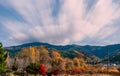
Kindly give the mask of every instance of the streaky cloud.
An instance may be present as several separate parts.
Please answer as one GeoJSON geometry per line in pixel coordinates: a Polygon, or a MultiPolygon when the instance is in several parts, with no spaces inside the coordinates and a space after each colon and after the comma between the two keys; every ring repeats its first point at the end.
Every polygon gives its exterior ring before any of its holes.
{"type": "MultiPolygon", "coordinates": [[[[54,44],[66,45],[67,44],[74,43],[83,44],[87,44],[104,45],[110,43],[116,43],[117,41],[116,42],[117,39],[112,42],[110,41],[108,37],[111,37],[111,39],[113,35],[118,35],[118,30],[120,30],[117,25],[115,21],[120,21],[120,8],[119,3],[115,2],[112,0],[94,0],[93,3],[87,3],[91,1],[89,0],[58,0],[60,1],[54,0],[18,0],[8,0],[4,1],[2,0],[0,3],[0,5],[4,6],[10,10],[14,10],[16,11],[15,13],[19,15],[20,16],[18,20],[16,17],[16,20],[8,18],[7,17],[9,16],[5,16],[2,18],[0,18],[2,24],[9,33],[7,38],[4,39],[11,41],[9,42],[15,44],[19,44],[27,42],[39,41],[46,42],[54,44]],[[90,8],[88,7],[91,6],[90,8]]],[[[2,39],[0,39],[0,40],[4,40],[2,39]]],[[[13,12],[14,14],[14,11],[12,11],[13,12]]],[[[0,15],[1,17],[1,12],[0,15]]]]}

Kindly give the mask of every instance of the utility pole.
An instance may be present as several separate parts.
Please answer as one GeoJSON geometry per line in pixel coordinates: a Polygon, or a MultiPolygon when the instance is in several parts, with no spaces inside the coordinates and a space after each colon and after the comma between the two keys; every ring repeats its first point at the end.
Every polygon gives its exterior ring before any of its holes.
{"type": "Polygon", "coordinates": [[[109,65],[110,67],[109,62],[109,49],[107,47],[107,73],[109,76],[109,65]]]}

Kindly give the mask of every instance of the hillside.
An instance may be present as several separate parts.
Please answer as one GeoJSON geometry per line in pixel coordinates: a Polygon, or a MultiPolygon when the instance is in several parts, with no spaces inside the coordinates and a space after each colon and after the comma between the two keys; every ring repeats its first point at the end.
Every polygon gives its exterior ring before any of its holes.
{"type": "MultiPolygon", "coordinates": [[[[73,59],[77,57],[77,58],[84,59],[87,63],[91,63],[92,65],[93,61],[95,64],[95,62],[99,62],[101,60],[93,55],[82,54],[81,52],[75,50],[71,51],[66,51],[52,50],[47,50],[44,46],[40,45],[42,46],[35,46],[23,48],[17,55],[16,53],[16,57],[25,59],[27,57],[29,59],[31,60],[29,61],[35,62],[33,61],[38,62],[40,61],[38,60],[42,57],[40,56],[48,57],[52,57],[52,55],[51,54],[56,51],[57,52],[64,58],[73,59]]],[[[46,57],[45,59],[47,59],[46,57]]]]}
{"type": "Polygon", "coordinates": [[[6,47],[4,49],[10,52],[10,55],[13,56],[17,54],[17,53],[21,51],[21,49],[32,46],[38,46],[42,45],[50,51],[51,50],[57,50],[66,52],[69,54],[65,54],[66,56],[73,52],[75,50],[87,56],[95,56],[101,58],[102,58],[106,57],[107,53],[107,50],[109,50],[109,55],[111,55],[117,51],[120,50],[120,44],[113,45],[103,46],[92,46],[88,45],[84,46],[76,45],[72,45],[58,46],[49,44],[47,43],[36,42],[32,43],[29,43],[21,45],[16,46],[6,47]]]}
{"type": "Polygon", "coordinates": [[[110,54],[110,59],[108,59],[112,62],[117,63],[115,64],[120,64],[120,50],[117,51],[111,55],[110,54]]]}

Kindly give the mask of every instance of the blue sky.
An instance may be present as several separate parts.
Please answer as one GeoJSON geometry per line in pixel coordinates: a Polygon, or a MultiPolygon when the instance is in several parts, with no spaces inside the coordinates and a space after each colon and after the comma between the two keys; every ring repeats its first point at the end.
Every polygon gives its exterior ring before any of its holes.
{"type": "Polygon", "coordinates": [[[4,46],[8,46],[17,45],[25,43],[41,41],[39,42],[45,42],[58,45],[76,44],[83,45],[103,45],[116,44],[120,43],[120,0],[0,0],[0,42],[2,42],[4,46]]]}

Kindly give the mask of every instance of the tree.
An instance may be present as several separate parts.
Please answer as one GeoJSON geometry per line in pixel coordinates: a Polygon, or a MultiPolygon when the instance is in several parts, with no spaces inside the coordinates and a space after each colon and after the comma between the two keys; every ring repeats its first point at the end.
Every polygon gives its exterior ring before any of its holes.
{"type": "Polygon", "coordinates": [[[36,47],[31,47],[23,48],[21,52],[20,52],[18,56],[21,58],[23,58],[28,57],[30,62],[28,63],[37,63],[41,64],[39,63],[46,64],[47,64],[49,59],[50,59],[48,50],[43,46],[34,46],[36,47]]]}
{"type": "Polygon", "coordinates": [[[2,44],[1,42],[0,44],[0,73],[4,72],[6,67],[5,60],[7,59],[8,53],[4,51],[2,44]]]}
{"type": "Polygon", "coordinates": [[[49,59],[50,59],[48,50],[43,46],[40,46],[36,48],[40,51],[40,63],[47,65],[46,64],[48,63],[49,59]]]}
{"type": "Polygon", "coordinates": [[[81,68],[80,67],[80,63],[78,58],[76,56],[73,60],[75,67],[81,68]]]}
{"type": "Polygon", "coordinates": [[[84,59],[80,58],[79,57],[80,69],[85,70],[87,69],[87,65],[84,59]]]}
{"type": "Polygon", "coordinates": [[[63,59],[59,52],[55,51],[52,51],[51,55],[52,59],[52,64],[53,68],[60,69],[62,69],[61,66],[63,63],[63,59]]]}
{"type": "MultiPolygon", "coordinates": [[[[35,63],[35,59],[36,51],[34,47],[26,47],[28,48],[23,48],[22,50],[18,55],[19,58],[28,58],[29,59],[29,63],[35,63]]],[[[38,57],[38,59],[39,59],[39,58],[38,57]]]]}
{"type": "Polygon", "coordinates": [[[75,68],[76,68],[76,67],[80,69],[85,70],[87,67],[85,60],[83,58],[79,58],[75,57],[73,60],[75,68]]]}
{"type": "Polygon", "coordinates": [[[40,64],[39,71],[40,74],[42,74],[42,76],[46,76],[46,69],[44,64],[40,64]]]}
{"type": "Polygon", "coordinates": [[[12,69],[13,71],[17,71],[18,67],[17,63],[16,62],[16,57],[14,60],[14,65],[13,63],[12,69]]]}
{"type": "Polygon", "coordinates": [[[39,70],[39,65],[36,63],[33,63],[29,64],[26,68],[26,72],[30,74],[34,74],[36,76],[38,74],[39,70]]]}
{"type": "Polygon", "coordinates": [[[72,60],[70,59],[66,59],[66,69],[67,71],[71,71],[74,67],[74,64],[72,60]]]}

